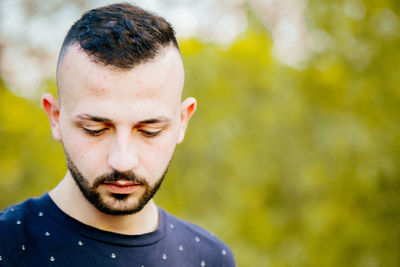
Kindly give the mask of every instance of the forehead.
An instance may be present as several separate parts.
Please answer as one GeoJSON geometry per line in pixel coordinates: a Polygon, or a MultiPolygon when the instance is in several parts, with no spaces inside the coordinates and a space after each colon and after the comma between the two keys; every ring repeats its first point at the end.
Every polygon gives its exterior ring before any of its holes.
{"type": "Polygon", "coordinates": [[[120,70],[109,67],[96,64],[77,46],[73,44],[66,52],[59,66],[57,76],[57,85],[62,106],[67,106],[69,111],[73,112],[77,109],[89,111],[89,108],[101,110],[112,106],[115,108],[129,107],[131,109],[135,107],[159,109],[179,104],[182,92],[184,79],[183,67],[180,55],[176,48],[172,47],[163,48],[155,58],[147,62],[140,64],[129,70],[120,70]],[[150,103],[154,107],[149,107],[150,103]]]}

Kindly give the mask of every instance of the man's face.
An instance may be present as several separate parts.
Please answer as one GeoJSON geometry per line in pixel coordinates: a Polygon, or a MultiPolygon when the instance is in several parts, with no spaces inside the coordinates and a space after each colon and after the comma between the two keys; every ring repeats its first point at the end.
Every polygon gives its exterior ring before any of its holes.
{"type": "Polygon", "coordinates": [[[76,45],[70,47],[61,62],[58,70],[57,83],[60,94],[60,107],[43,98],[44,108],[50,119],[54,137],[58,140],[62,141],[67,160],[69,172],[84,195],[96,208],[105,213],[117,215],[130,214],[139,211],[152,197],[159,186],[165,174],[177,143],[182,141],[188,120],[195,109],[194,99],[180,103],[184,79],[183,67],[179,53],[173,46],[163,49],[155,59],[137,66],[130,70],[115,70],[111,68],[97,65],[76,45]]]}

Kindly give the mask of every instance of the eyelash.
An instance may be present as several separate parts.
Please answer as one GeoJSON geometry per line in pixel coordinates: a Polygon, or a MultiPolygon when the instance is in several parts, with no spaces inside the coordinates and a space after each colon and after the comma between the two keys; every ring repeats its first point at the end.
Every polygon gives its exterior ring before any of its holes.
{"type": "Polygon", "coordinates": [[[98,136],[106,130],[108,129],[104,128],[99,130],[90,130],[86,128],[83,128],[85,132],[92,136],[98,136]]]}
{"type": "MultiPolygon", "coordinates": [[[[92,136],[97,136],[101,135],[104,131],[109,130],[106,128],[98,130],[92,130],[85,128],[83,128],[86,133],[92,136]]],[[[154,137],[158,135],[163,131],[161,130],[154,132],[142,130],[139,130],[143,135],[150,138],[154,137]]]]}
{"type": "Polygon", "coordinates": [[[147,137],[151,138],[156,136],[160,134],[162,130],[161,130],[154,132],[142,130],[139,130],[139,132],[140,132],[147,137]]]}

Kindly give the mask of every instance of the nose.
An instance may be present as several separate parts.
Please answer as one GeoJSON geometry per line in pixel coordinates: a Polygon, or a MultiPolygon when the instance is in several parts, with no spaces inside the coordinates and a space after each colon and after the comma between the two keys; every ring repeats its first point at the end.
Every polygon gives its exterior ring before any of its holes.
{"type": "Polygon", "coordinates": [[[133,143],[130,136],[129,132],[124,133],[120,133],[116,134],[115,138],[113,139],[109,149],[108,162],[109,166],[116,170],[116,171],[125,172],[133,170],[137,167],[138,163],[138,157],[137,152],[133,143]]]}

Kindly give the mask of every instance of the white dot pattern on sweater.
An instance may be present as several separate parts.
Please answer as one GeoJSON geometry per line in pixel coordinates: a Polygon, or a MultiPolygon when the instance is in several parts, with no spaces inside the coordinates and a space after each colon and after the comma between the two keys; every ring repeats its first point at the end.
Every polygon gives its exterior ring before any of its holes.
{"type": "MultiPolygon", "coordinates": [[[[184,248],[183,243],[180,243],[177,248],[180,253],[176,255],[185,255],[183,254],[184,248]]],[[[194,242],[199,244],[201,240],[200,236],[196,235],[191,237],[194,242]]],[[[168,257],[167,256],[168,251],[163,251],[167,253],[161,253],[161,258],[163,261],[167,261],[168,257]]],[[[199,262],[200,267],[205,267],[206,265],[206,259],[200,259],[199,262]]],[[[227,255],[227,250],[222,248],[220,248],[220,252],[223,256],[227,255]]],[[[40,217],[46,217],[44,213],[42,211],[38,211],[36,214],[40,217]]],[[[79,240],[75,243],[79,246],[83,246],[84,244],[83,240],[79,240]]],[[[112,259],[116,259],[117,258],[117,254],[113,252],[113,253],[109,254],[112,259]]],[[[169,223],[168,224],[167,224],[171,230],[172,229],[176,228],[175,224],[169,223]]],[[[47,259],[51,262],[55,262],[56,258],[53,256],[51,256],[47,259]]],[[[45,231],[44,236],[48,237],[52,235],[49,231],[45,231]]],[[[24,244],[20,246],[20,247],[22,251],[26,251],[26,245],[24,244]]],[[[22,219],[20,219],[15,222],[19,225],[22,224],[22,219]]],[[[0,261],[4,260],[4,254],[2,258],[2,256],[0,256],[0,261]]],[[[187,251],[188,253],[190,250],[190,245],[187,251]]],[[[143,267],[146,265],[139,265],[137,266],[143,267]]],[[[210,233],[213,237],[214,235],[210,233]]]]}

